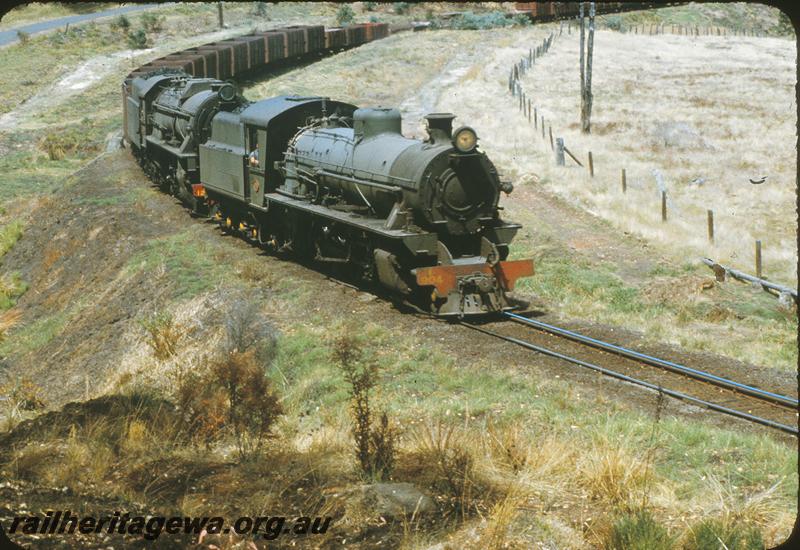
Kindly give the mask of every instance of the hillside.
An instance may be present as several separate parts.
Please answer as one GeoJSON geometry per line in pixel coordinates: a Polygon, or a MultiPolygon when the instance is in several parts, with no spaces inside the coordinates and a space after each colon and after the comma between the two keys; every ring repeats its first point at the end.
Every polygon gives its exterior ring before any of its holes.
{"type": "MultiPolygon", "coordinates": [[[[46,70],[0,118],[0,165],[9,183],[0,214],[0,271],[4,278],[0,343],[0,415],[0,521],[5,524],[15,512],[57,508],[149,514],[331,516],[335,525],[326,535],[248,541],[257,547],[542,548],[599,548],[615,537],[649,536],[646,548],[703,547],[703,536],[737,537],[755,547],[785,540],[796,516],[797,484],[796,440],[621,384],[445,323],[417,316],[289,260],[268,254],[188,212],[148,183],[126,149],[104,151],[120,124],[119,81],[131,65],[187,45],[246,30],[254,8],[231,4],[231,30],[214,30],[214,5],[203,6],[207,24],[177,4],[150,49],[129,53],[108,25],[64,37],[63,60],[47,55],[47,37],[0,52],[0,67],[18,70],[23,61],[46,70]],[[365,474],[354,452],[352,405],[343,350],[362,355],[356,366],[375,369],[372,410],[386,412],[394,466],[386,476],[365,474]],[[254,366],[267,374],[267,389],[245,405],[270,415],[269,433],[255,450],[229,414],[235,405],[218,378],[254,366]],[[234,332],[246,329],[254,345],[240,356],[231,351],[234,332]],[[50,91],[66,80],[87,85],[55,99],[50,91]]],[[[796,386],[796,312],[781,309],[774,298],[734,282],[720,283],[694,259],[705,251],[702,241],[675,247],[679,234],[617,224],[606,178],[608,164],[638,163],[643,189],[650,165],[659,166],[666,181],[678,180],[699,165],[725,166],[746,140],[702,120],[707,111],[729,125],[743,124],[718,79],[725,77],[736,90],[772,71],[774,99],[764,100],[748,124],[784,116],[767,127],[769,141],[786,148],[791,84],[789,41],[776,38],[691,38],[597,32],[596,135],[584,139],[575,131],[576,35],[562,33],[525,79],[537,103],[575,152],[595,151],[598,176],[591,182],[579,168],[555,168],[549,146],[522,118],[506,90],[509,66],[559,28],[559,24],[524,28],[405,33],[241,85],[250,100],[281,93],[324,94],[360,105],[400,105],[405,133],[422,136],[421,116],[448,109],[477,130],[481,144],[516,190],[502,201],[508,217],[525,225],[512,254],[537,259],[537,275],[519,289],[547,320],[694,365],[726,364],[751,382],[790,393],[796,386]],[[705,96],[708,104],[683,105],[678,97],[654,119],[685,118],[722,153],[680,151],[683,163],[675,173],[670,150],[636,148],[649,129],[631,103],[652,110],[656,88],[687,98],[705,96]],[[631,76],[613,78],[614,62],[625,51],[637,52],[620,71],[631,76]],[[747,70],[730,66],[716,51],[734,52],[747,70]]],[[[793,193],[789,161],[769,166],[769,192],[749,199],[784,239],[795,223],[781,201],[793,193]]],[[[276,4],[265,26],[313,21],[333,24],[338,4],[276,4]]],[[[704,188],[675,198],[689,212],[698,196],[744,208],[727,185],[732,173],[724,172],[704,188]]],[[[243,547],[238,537],[163,537],[161,547],[243,547]]],[[[81,547],[140,547],[137,537],[87,535],[74,539],[81,547]]],[[[769,246],[766,264],[790,282],[792,257],[782,257],[769,246]]],[[[400,17],[390,5],[368,8],[353,4],[357,17],[400,17]]],[[[750,239],[760,229],[735,220],[729,239],[750,239]]],[[[758,143],[748,153],[760,171],[767,154],[758,143]]],[[[66,539],[47,537],[32,544],[56,546],[66,539]]],[[[12,97],[13,85],[0,82],[0,96],[12,97]]],[[[717,253],[734,246],[721,240],[717,253]]]]}

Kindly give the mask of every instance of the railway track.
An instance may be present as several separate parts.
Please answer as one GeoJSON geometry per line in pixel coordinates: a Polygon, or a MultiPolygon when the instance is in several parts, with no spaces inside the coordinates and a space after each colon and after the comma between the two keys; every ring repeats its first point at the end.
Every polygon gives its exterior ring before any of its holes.
{"type": "Polygon", "coordinates": [[[462,323],[469,328],[522,347],[620,380],[656,391],[673,398],[707,409],[798,436],[797,420],[798,404],[797,398],[770,391],[706,371],[693,368],[646,354],[506,311],[501,322],[482,324],[462,323]]]}

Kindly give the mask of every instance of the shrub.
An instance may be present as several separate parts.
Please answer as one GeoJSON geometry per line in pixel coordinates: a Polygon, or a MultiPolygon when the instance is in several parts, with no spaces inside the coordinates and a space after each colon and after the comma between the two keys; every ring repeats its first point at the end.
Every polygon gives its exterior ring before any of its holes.
{"type": "Polygon", "coordinates": [[[394,12],[399,15],[405,14],[409,12],[411,7],[411,2],[395,2],[393,5],[394,12]]]}
{"type": "Polygon", "coordinates": [[[122,14],[113,21],[110,25],[112,29],[116,30],[120,30],[126,34],[129,32],[131,24],[129,19],[123,14],[122,14]]]}
{"type": "Polygon", "coordinates": [[[246,353],[252,351],[255,359],[263,365],[268,365],[272,363],[277,353],[277,332],[270,322],[260,313],[256,300],[251,297],[245,296],[232,301],[224,320],[225,336],[225,352],[229,354],[234,353],[246,353]]]}
{"type": "Polygon", "coordinates": [[[625,515],[614,523],[604,547],[610,550],[670,550],[673,546],[673,541],[665,528],[656,522],[648,511],[644,509],[625,515]]]}
{"type": "Polygon", "coordinates": [[[605,16],[603,20],[607,29],[623,32],[624,28],[622,17],[615,15],[608,15],[610,16],[605,16]]]}
{"type": "Polygon", "coordinates": [[[363,360],[363,351],[358,341],[347,333],[335,342],[333,355],[335,360],[340,366],[349,385],[350,411],[353,422],[352,434],[355,440],[354,452],[362,472],[370,478],[385,479],[389,477],[394,466],[396,431],[390,422],[386,413],[382,411],[377,427],[373,425],[373,413],[370,402],[370,393],[377,384],[378,372],[377,366],[373,361],[363,360]]]}
{"type": "Polygon", "coordinates": [[[702,550],[712,548],[726,548],[730,550],[762,550],[765,546],[760,532],[756,527],[730,521],[723,521],[719,519],[705,520],[689,530],[689,535],[683,546],[687,550],[702,550]]]}
{"type": "Polygon", "coordinates": [[[159,16],[149,12],[146,12],[142,15],[140,20],[143,28],[146,32],[155,33],[161,31],[163,28],[164,18],[163,16],[159,16]]]}
{"type": "Polygon", "coordinates": [[[351,24],[355,20],[355,15],[352,9],[349,5],[342,5],[339,9],[336,16],[337,25],[342,26],[351,24]]]}
{"type": "Polygon", "coordinates": [[[173,356],[177,353],[178,344],[182,336],[183,327],[175,323],[174,319],[171,314],[162,312],[145,319],[140,322],[147,334],[146,342],[153,351],[155,357],[159,360],[165,360],[173,356]]]}
{"type": "Polygon", "coordinates": [[[148,38],[146,33],[143,29],[139,29],[133,32],[132,32],[127,35],[127,40],[128,46],[132,49],[144,49],[148,47],[148,38]]]}
{"type": "Polygon", "coordinates": [[[259,451],[264,438],[268,436],[274,423],[283,412],[279,401],[272,388],[264,368],[257,363],[253,350],[243,353],[237,352],[231,353],[213,365],[211,371],[211,383],[216,382],[224,392],[227,400],[227,424],[234,434],[240,458],[245,458],[259,451]]]}
{"type": "Polygon", "coordinates": [[[263,17],[267,16],[268,12],[267,6],[266,2],[256,2],[254,8],[254,13],[256,16],[263,17]]]}
{"type": "Polygon", "coordinates": [[[24,31],[18,30],[17,31],[17,37],[19,41],[22,45],[26,45],[29,42],[30,38],[30,34],[24,31]]]}
{"type": "Polygon", "coordinates": [[[478,14],[471,12],[465,12],[454,18],[450,22],[449,26],[454,29],[465,30],[478,30],[499,27],[505,27],[522,24],[523,19],[525,25],[530,22],[527,18],[508,18],[503,12],[497,11],[478,14]]]}
{"type": "Polygon", "coordinates": [[[363,5],[364,10],[369,12],[374,11],[375,7],[377,6],[377,2],[364,2],[363,5]]]}

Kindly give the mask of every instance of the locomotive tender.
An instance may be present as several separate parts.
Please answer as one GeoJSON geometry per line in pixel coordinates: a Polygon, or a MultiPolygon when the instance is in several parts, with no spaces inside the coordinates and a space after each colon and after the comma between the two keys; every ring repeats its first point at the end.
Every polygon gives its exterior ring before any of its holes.
{"type": "Polygon", "coordinates": [[[506,292],[513,290],[517,278],[533,275],[533,260],[507,261],[510,243],[520,226],[500,219],[499,192],[511,193],[511,184],[501,182],[491,161],[478,149],[476,132],[467,126],[452,131],[453,115],[441,113],[426,115],[429,137],[424,142],[402,136],[398,109],[367,109],[321,97],[280,96],[252,103],[242,98],[232,84],[209,78],[195,78],[182,72],[171,71],[134,77],[127,93],[125,138],[146,173],[164,189],[185,201],[196,212],[212,217],[269,249],[291,251],[301,259],[343,266],[365,281],[375,282],[405,297],[408,302],[439,316],[481,315],[514,307],[506,292]]]}

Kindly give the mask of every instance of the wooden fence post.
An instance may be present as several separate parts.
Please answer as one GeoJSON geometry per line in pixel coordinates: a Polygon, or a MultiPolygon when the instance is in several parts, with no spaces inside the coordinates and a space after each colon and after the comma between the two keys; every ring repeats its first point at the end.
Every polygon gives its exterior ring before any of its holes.
{"type": "Polygon", "coordinates": [[[626,192],[627,187],[626,176],[626,169],[624,168],[622,169],[621,170],[621,181],[622,191],[624,195],[626,192]]]}
{"type": "Polygon", "coordinates": [[[755,240],[755,253],[756,273],[756,277],[760,279],[762,278],[762,245],[761,240],[755,240]]]}
{"type": "Polygon", "coordinates": [[[564,143],[563,138],[556,138],[556,143],[555,154],[556,164],[559,166],[565,166],[564,143]]]}
{"type": "Polygon", "coordinates": [[[714,217],[713,210],[708,209],[707,212],[707,224],[708,238],[709,242],[714,243],[714,217]]]}
{"type": "Polygon", "coordinates": [[[545,139],[545,120],[543,114],[541,117],[541,125],[542,135],[542,139],[545,139]]]}
{"type": "Polygon", "coordinates": [[[554,144],[552,130],[552,125],[550,125],[549,128],[549,137],[551,146],[551,150],[553,150],[555,149],[554,144]]]}
{"type": "Polygon", "coordinates": [[[537,109],[538,108],[534,107],[534,113],[533,117],[534,121],[535,129],[538,129],[538,114],[537,109]]]}
{"type": "Polygon", "coordinates": [[[591,151],[589,151],[588,156],[588,164],[590,177],[594,177],[593,159],[591,151]]]}
{"type": "Polygon", "coordinates": [[[667,220],[667,198],[666,191],[662,190],[661,195],[661,212],[662,222],[666,222],[667,220]]]}

